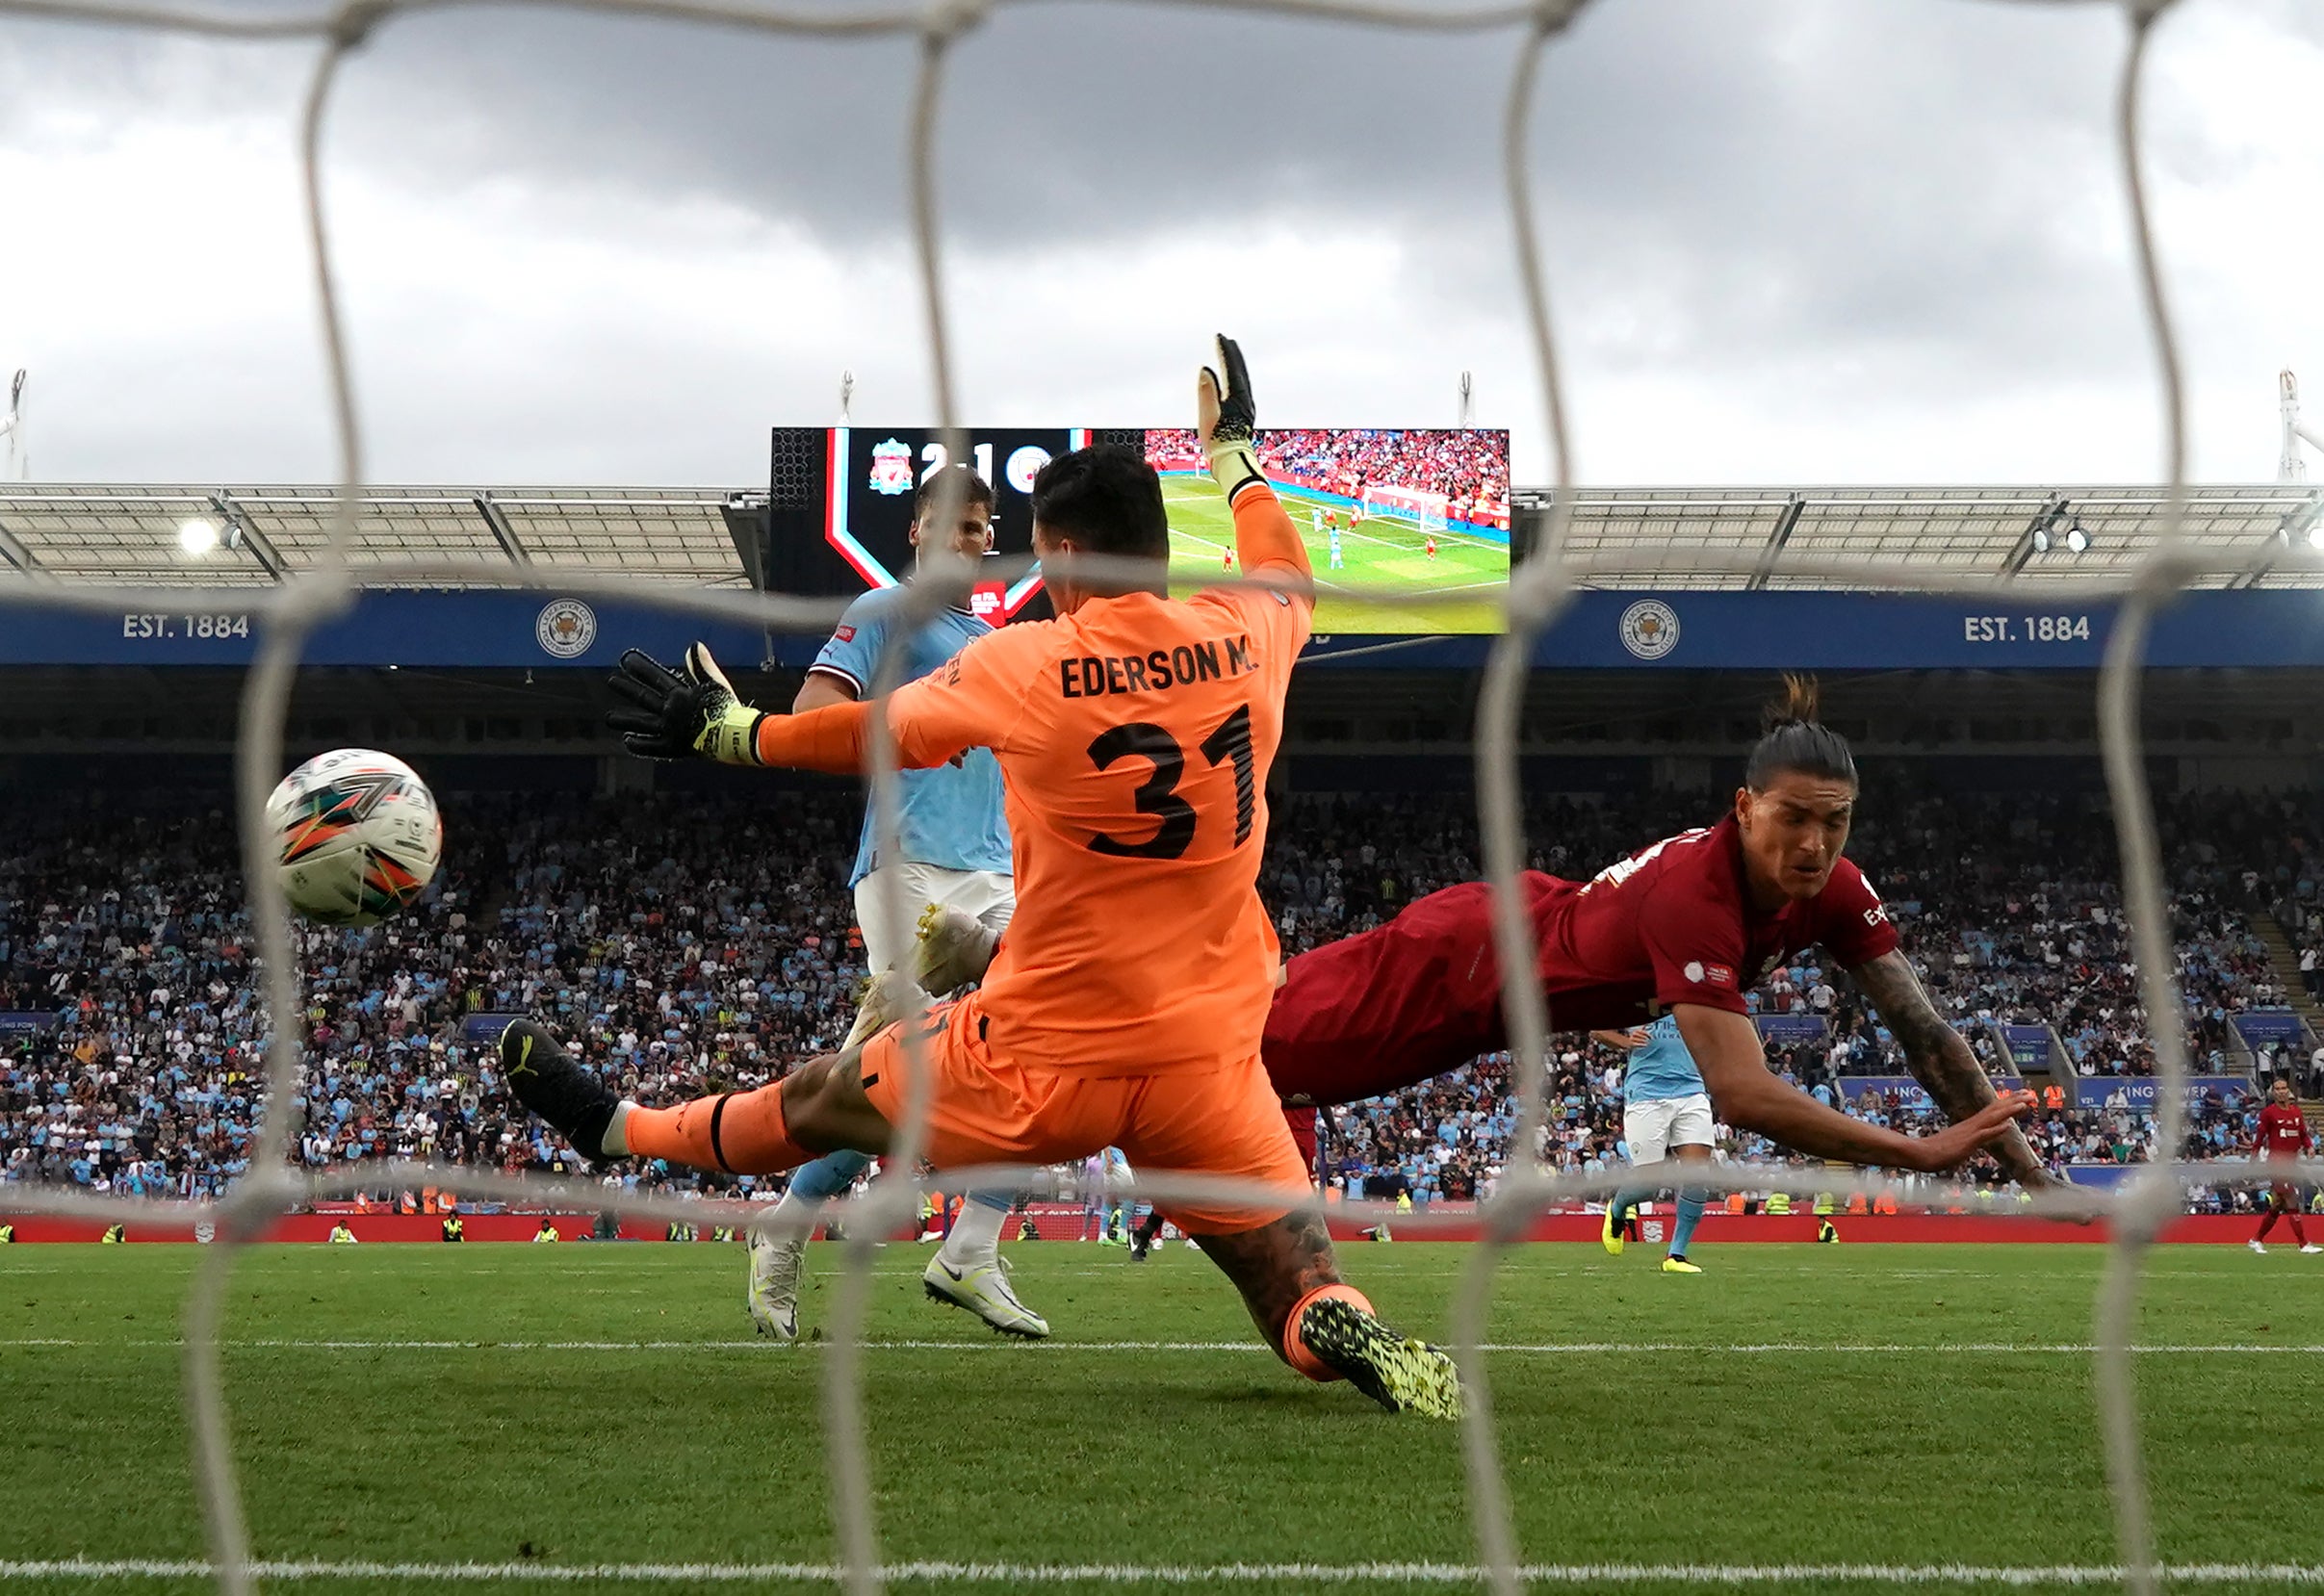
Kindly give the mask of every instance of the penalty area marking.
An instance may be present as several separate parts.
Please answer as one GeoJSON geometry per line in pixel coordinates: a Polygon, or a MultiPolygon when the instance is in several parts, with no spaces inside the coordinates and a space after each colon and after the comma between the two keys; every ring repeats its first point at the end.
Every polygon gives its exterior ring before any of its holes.
{"type": "MultiPolygon", "coordinates": [[[[1762,1565],[1621,1563],[1521,1566],[1519,1576],[1528,1584],[1588,1587],[1625,1584],[1756,1585],[1874,1584],[1898,1586],[2038,1588],[2120,1585],[2126,1570],[2106,1565],[1806,1564],[1762,1565]]],[[[1043,1585],[1204,1585],[1273,1583],[1356,1585],[1382,1583],[1474,1585],[1485,1573],[1477,1565],[1434,1562],[1155,1564],[1060,1564],[920,1561],[885,1565],[880,1575],[893,1583],[1043,1585]]],[[[847,1577],[843,1566],[825,1563],[658,1563],[299,1561],[254,1561],[249,1572],[265,1580],[312,1582],[745,1583],[784,1581],[839,1584],[847,1577]]],[[[72,1558],[0,1561],[0,1581],[206,1579],[215,1576],[212,1564],[196,1560],[72,1558]]],[[[2253,1563],[2167,1565],[2156,1573],[2178,1585],[2324,1585],[2324,1565],[2253,1563]]]]}

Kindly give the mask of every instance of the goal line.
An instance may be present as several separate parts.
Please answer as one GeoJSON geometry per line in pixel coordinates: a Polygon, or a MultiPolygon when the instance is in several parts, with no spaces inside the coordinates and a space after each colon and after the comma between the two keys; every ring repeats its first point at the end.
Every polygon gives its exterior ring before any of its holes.
{"type": "MultiPolygon", "coordinates": [[[[1522,1564],[1514,1572],[1526,1585],[1579,1588],[1657,1584],[1706,1588],[1862,1586],[1929,1589],[2065,1589],[2121,1585],[2129,1570],[2117,1565],[1792,1564],[1647,1563],[1522,1564]]],[[[1481,1565],[1442,1562],[1131,1564],[912,1561],[883,1565],[877,1575],[888,1583],[942,1585],[1169,1587],[1434,1585],[1473,1588],[1489,1572],[1481,1565]]],[[[607,1563],[261,1560],[248,1566],[260,1578],[287,1583],[755,1584],[782,1582],[839,1585],[850,1576],[846,1566],[827,1563],[607,1563]]],[[[0,1561],[0,1582],[110,1582],[208,1578],[216,1572],[206,1561],[161,1559],[68,1559],[50,1561],[0,1561]]],[[[2153,1571],[2176,1586],[2324,1587],[2324,1563],[2205,1563],[2169,1566],[2153,1571]]]]}

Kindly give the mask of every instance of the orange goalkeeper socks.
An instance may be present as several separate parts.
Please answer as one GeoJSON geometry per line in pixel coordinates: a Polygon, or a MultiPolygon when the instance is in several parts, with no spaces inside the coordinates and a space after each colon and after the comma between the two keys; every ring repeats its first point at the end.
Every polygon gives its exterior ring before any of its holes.
{"type": "Polygon", "coordinates": [[[1315,1354],[1307,1346],[1301,1333],[1302,1321],[1311,1305],[1326,1300],[1343,1300],[1368,1315],[1375,1312],[1367,1298],[1354,1287],[1336,1283],[1317,1288],[1300,1299],[1291,1311],[1285,1325],[1282,1351],[1286,1362],[1297,1372],[1316,1382],[1329,1383],[1345,1377],[1315,1354]]]}
{"type": "Polygon", "coordinates": [[[788,1139],[780,1082],[752,1091],[699,1098],[671,1109],[651,1109],[631,1105],[618,1122],[628,1153],[734,1173],[763,1174],[787,1171],[817,1156],[788,1139]]]}

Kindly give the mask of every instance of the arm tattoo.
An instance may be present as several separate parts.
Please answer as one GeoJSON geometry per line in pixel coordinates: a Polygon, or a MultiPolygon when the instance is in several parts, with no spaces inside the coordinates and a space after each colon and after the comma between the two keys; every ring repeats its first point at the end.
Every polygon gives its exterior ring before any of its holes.
{"type": "MultiPolygon", "coordinates": [[[[1995,1100],[1997,1094],[1966,1041],[1938,1015],[1904,955],[1894,950],[1848,971],[1854,981],[1905,1051],[1908,1069],[1953,1123],[1969,1119],[1995,1100]]],[[[2015,1130],[1990,1149],[2007,1171],[2023,1179],[2042,1169],[2021,1133],[2015,1130]]]]}

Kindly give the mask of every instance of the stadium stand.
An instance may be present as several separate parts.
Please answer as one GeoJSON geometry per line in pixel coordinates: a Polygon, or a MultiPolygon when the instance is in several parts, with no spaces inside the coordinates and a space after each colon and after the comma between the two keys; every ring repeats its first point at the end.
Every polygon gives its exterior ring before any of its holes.
{"type": "MultiPolygon", "coordinates": [[[[488,1043],[463,1029],[469,1015],[536,1010],[581,1037],[588,1057],[647,1103],[688,1096],[707,1081],[755,1085],[838,1042],[864,967],[845,880],[857,804],[840,792],[776,791],[753,796],[463,794],[440,883],[414,912],[367,933],[306,932],[313,1041],[298,1157],[311,1166],[389,1155],[558,1171],[570,1153],[503,1094],[488,1043]]],[[[254,1120],[258,1015],[233,832],[218,811],[153,797],[108,810],[21,803],[0,814],[0,1157],[7,1176],[156,1196],[212,1195],[243,1168],[254,1120]]],[[[1874,788],[1851,851],[1882,888],[1935,996],[2000,1073],[1990,1020],[2054,1025],[2080,1074],[2141,1074],[2149,1059],[2119,922],[2110,823],[2092,802],[2046,795],[1941,797],[1874,788]]],[[[1415,897],[1479,873],[1468,807],[1436,796],[1366,794],[1286,798],[1260,884],[1289,953],[1381,923],[1415,897]]],[[[2265,886],[2297,908],[2314,896],[2274,853],[2298,850],[2275,827],[2307,801],[2210,796],[2194,811],[2164,805],[2190,1035],[2209,1074],[2245,1073],[2228,1017],[2286,996],[2236,903],[2265,886]]],[[[1349,1196],[1464,1201],[1490,1190],[1518,1117],[1506,1056],[1490,1056],[1449,1077],[1333,1115],[1322,1172],[1349,1196]]],[[[1920,1131],[1932,1122],[1926,1107],[1894,1092],[1847,1098],[1841,1077],[1902,1073],[1901,1054],[1836,975],[1803,959],[1753,993],[1762,1014],[1813,1014],[1829,1026],[1825,1040],[1770,1046],[1770,1067],[1848,1110],[1920,1131]]],[[[1579,877],[1706,816],[1702,798],[1659,794],[1612,805],[1550,796],[1532,807],[1536,867],[1579,877]]],[[[1555,1068],[1544,1155],[1557,1168],[1595,1171],[1618,1156],[1618,1072],[1614,1056],[1568,1038],[1555,1068]]],[[[2032,1134],[2053,1163],[2134,1163],[2156,1156],[2152,1113],[2062,1104],[2044,1111],[2032,1134]]],[[[2188,1156],[2236,1158],[2248,1151],[2257,1098],[2214,1094],[2194,1105],[2188,1156]]],[[[1776,1155],[1745,1138],[1724,1150],[1740,1158],[1776,1155]]],[[[2301,934],[2324,936],[2311,910],[2301,934]]]]}

